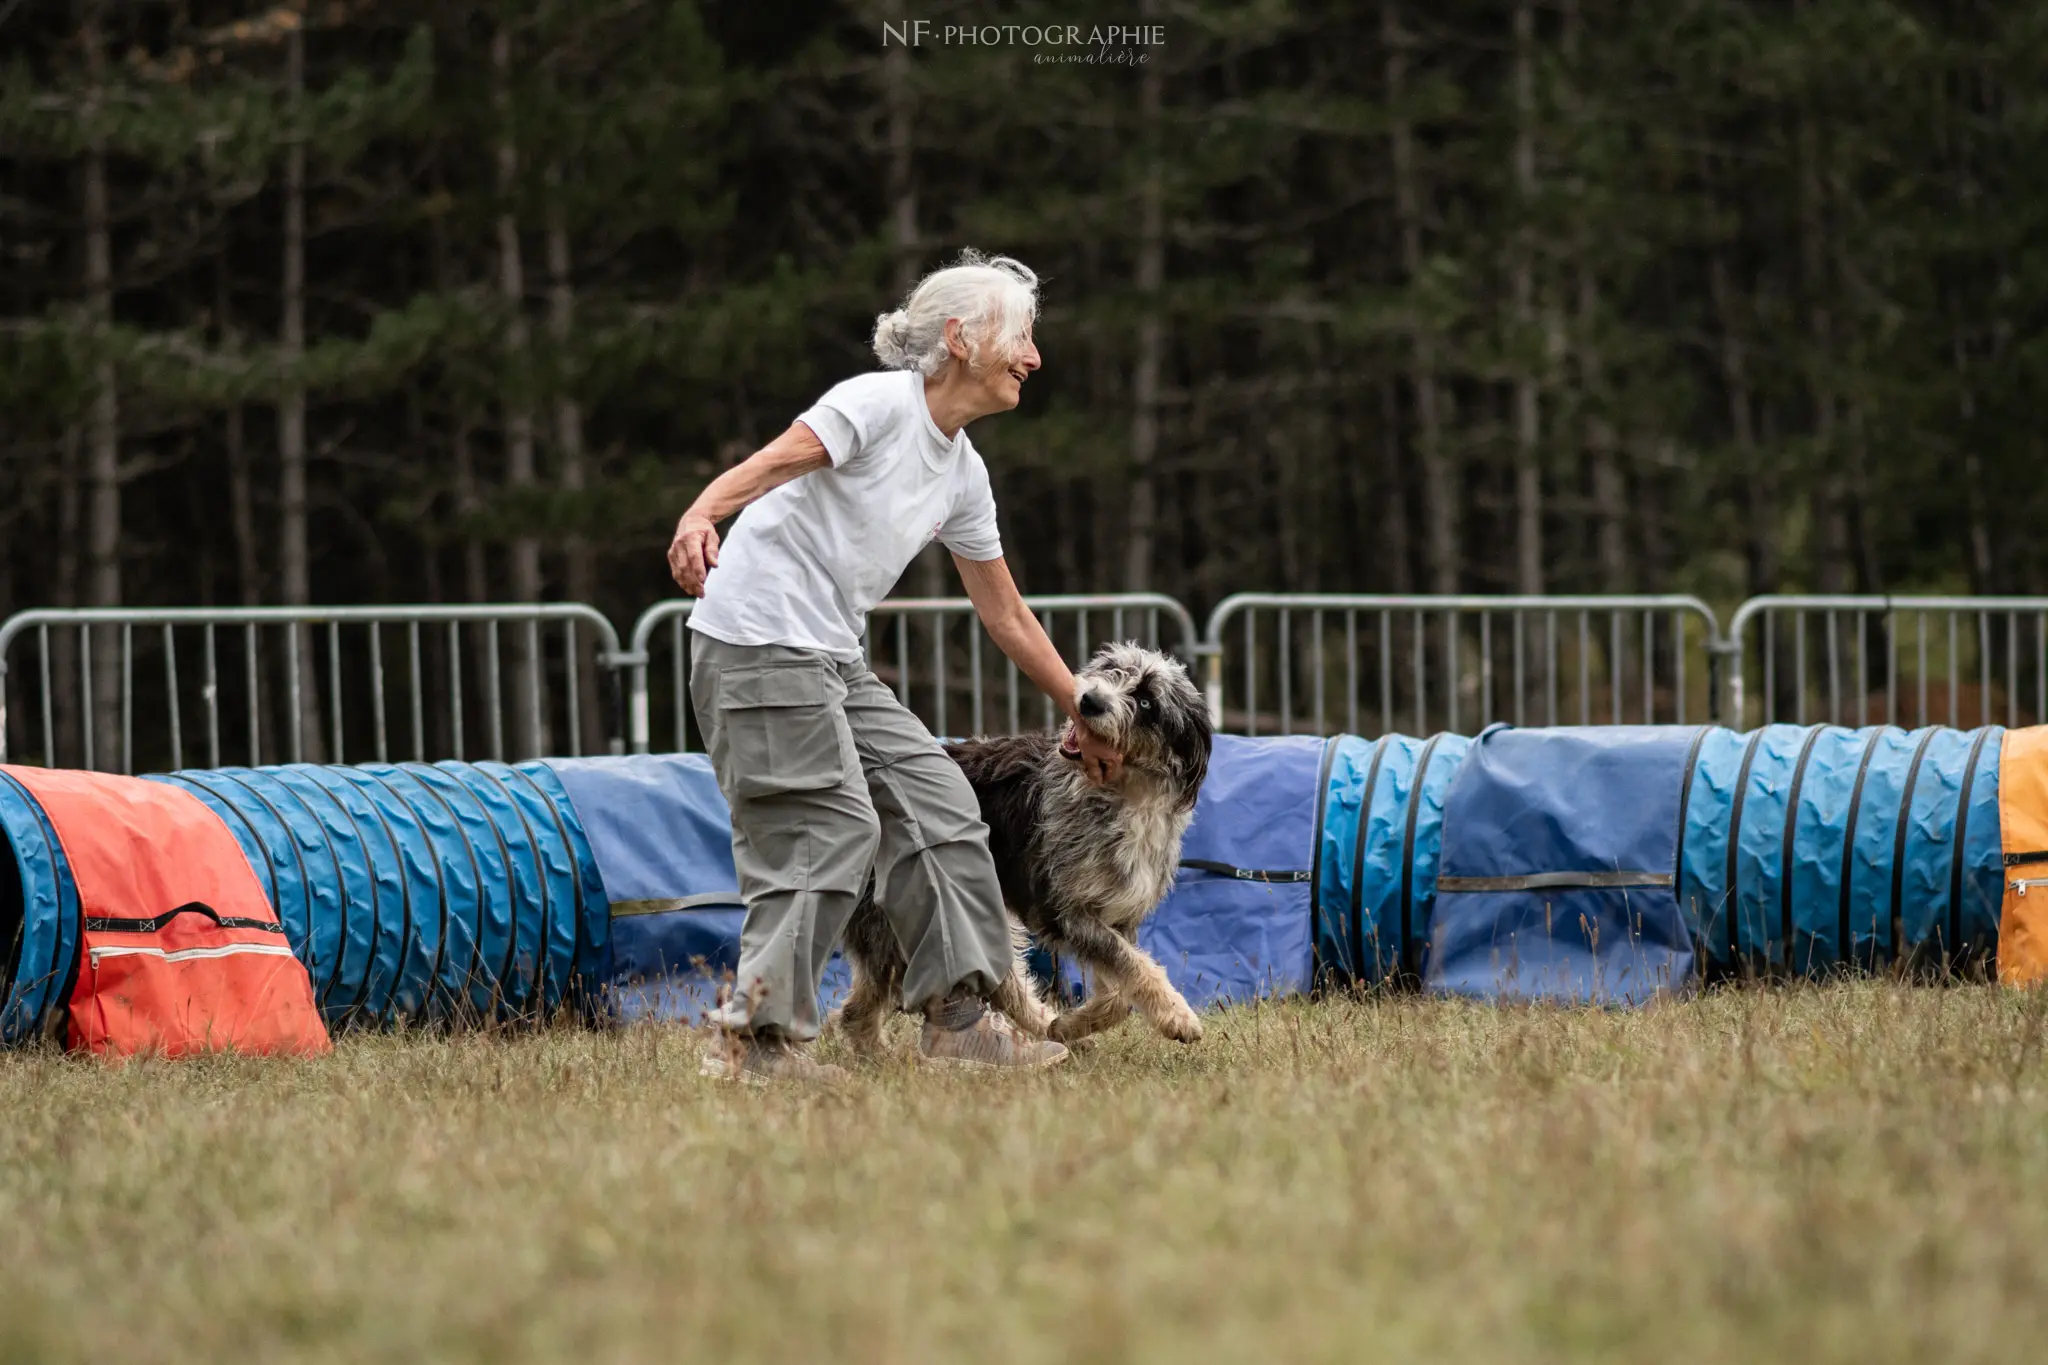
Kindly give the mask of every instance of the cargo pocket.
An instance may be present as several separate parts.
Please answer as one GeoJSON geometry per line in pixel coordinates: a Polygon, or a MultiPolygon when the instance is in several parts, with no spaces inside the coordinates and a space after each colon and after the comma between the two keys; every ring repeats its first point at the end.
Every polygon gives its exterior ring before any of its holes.
{"type": "Polygon", "coordinates": [[[831,698],[824,664],[799,663],[723,669],[718,679],[718,706],[736,793],[742,799],[833,788],[846,779],[851,744],[842,740],[843,719],[831,698]]]}

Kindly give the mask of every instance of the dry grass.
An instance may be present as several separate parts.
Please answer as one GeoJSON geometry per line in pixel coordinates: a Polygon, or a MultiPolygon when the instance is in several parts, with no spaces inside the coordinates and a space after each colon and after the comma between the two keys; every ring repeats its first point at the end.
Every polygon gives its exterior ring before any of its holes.
{"type": "Polygon", "coordinates": [[[143,1064],[120,1070],[49,1054],[0,1058],[0,1359],[1034,1361],[1593,1360],[2026,1361],[2048,1354],[2048,1079],[2041,1060],[2044,1001],[1980,988],[1911,991],[1862,985],[1786,992],[1733,992],[1643,1015],[1485,1010],[1432,1002],[1290,1004],[1217,1016],[1203,1045],[1181,1050],[1129,1026],[1052,1076],[994,1079],[885,1068],[846,1096],[723,1090],[695,1076],[696,1041],[678,1029],[446,1039],[363,1037],[320,1062],[143,1064]]]}

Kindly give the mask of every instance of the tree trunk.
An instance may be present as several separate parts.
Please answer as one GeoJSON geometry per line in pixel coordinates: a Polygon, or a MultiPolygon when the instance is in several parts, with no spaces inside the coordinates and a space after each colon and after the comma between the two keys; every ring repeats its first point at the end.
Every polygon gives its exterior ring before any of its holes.
{"type": "MultiPolygon", "coordinates": [[[[523,262],[516,210],[519,166],[512,119],[510,31],[501,26],[493,36],[494,103],[499,117],[499,138],[496,155],[499,208],[496,223],[499,253],[501,297],[506,309],[507,387],[504,394],[505,481],[516,497],[537,485],[533,413],[523,372],[528,360],[528,335],[524,312],[523,262]]],[[[549,748],[541,658],[534,632],[521,625],[509,631],[514,717],[509,731],[520,757],[540,755],[549,748]]],[[[513,536],[509,545],[508,588],[513,601],[537,602],[542,594],[539,538],[523,531],[513,536]]]]}
{"type": "MultiPolygon", "coordinates": [[[[75,422],[65,427],[63,456],[58,480],[57,539],[55,550],[55,603],[60,608],[76,608],[80,603],[80,533],[82,493],[82,432],[75,422]]],[[[75,631],[59,630],[51,635],[53,752],[43,758],[48,766],[83,765],[82,753],[73,747],[81,725],[78,639],[75,631]]]]}
{"type": "MultiPolygon", "coordinates": [[[[303,29],[293,28],[287,39],[289,117],[295,121],[286,154],[281,344],[285,366],[296,367],[304,353],[304,262],[306,154],[303,130],[298,127],[304,87],[303,29]]],[[[286,605],[303,606],[311,601],[308,532],[306,392],[296,381],[286,391],[278,408],[280,551],[280,590],[286,605]]],[[[299,715],[296,742],[287,750],[295,761],[325,762],[320,681],[314,632],[310,626],[294,627],[295,649],[287,656],[287,671],[296,663],[299,715]]],[[[288,708],[293,679],[286,680],[288,708]]]]}
{"type": "Polygon", "coordinates": [[[474,527],[481,513],[482,495],[476,469],[472,425],[468,416],[459,417],[451,441],[453,461],[455,508],[460,530],[463,600],[474,605],[491,600],[488,585],[486,547],[474,527]]]}
{"type": "Polygon", "coordinates": [[[1807,295],[1809,335],[1812,351],[1808,363],[1813,435],[1820,475],[1815,511],[1814,587],[1823,594],[1847,591],[1848,536],[1845,489],[1836,448],[1837,399],[1828,375],[1834,344],[1825,243],[1817,129],[1811,114],[1802,114],[1798,130],[1800,243],[1803,284],[1807,295]]]}
{"type": "MultiPolygon", "coordinates": [[[[254,605],[261,599],[254,518],[252,478],[246,443],[243,406],[234,401],[226,407],[223,423],[223,440],[228,479],[229,510],[236,569],[236,598],[244,605],[254,605]]],[[[227,263],[229,253],[225,248],[216,261],[216,289],[215,312],[219,335],[224,345],[233,350],[236,340],[227,263]]]]}
{"type": "MultiPolygon", "coordinates": [[[[1160,302],[1165,250],[1163,149],[1161,143],[1162,74],[1159,62],[1146,64],[1140,88],[1140,134],[1145,160],[1140,190],[1139,223],[1135,279],[1141,309],[1132,387],[1131,474],[1124,581],[1126,591],[1138,592],[1150,590],[1157,522],[1155,467],[1159,441],[1159,393],[1164,341],[1160,302]]],[[[1156,12],[1156,0],[1144,0],[1139,11],[1148,19],[1156,12]]]]}
{"type": "Polygon", "coordinates": [[[1781,581],[1777,528],[1780,512],[1777,471],[1760,457],[1755,426],[1753,393],[1747,370],[1746,348],[1724,256],[1716,251],[1709,263],[1710,291],[1719,322],[1719,357],[1728,405],[1731,437],[1738,455],[1737,467],[1748,494],[1744,546],[1747,595],[1775,593],[1781,581]]]}
{"type": "MultiPolygon", "coordinates": [[[[1515,183],[1522,221],[1513,230],[1511,281],[1514,321],[1523,346],[1535,330],[1534,265],[1527,223],[1536,193],[1534,78],[1533,64],[1534,20],[1532,0],[1517,0],[1514,18],[1514,80],[1517,121],[1513,155],[1515,183]]],[[[1540,455],[1539,379],[1526,362],[1515,385],[1513,422],[1515,457],[1514,501],[1516,520],[1516,591],[1532,595],[1544,592],[1543,497],[1540,455]]]]}
{"type": "MultiPolygon", "coordinates": [[[[916,97],[908,48],[898,43],[886,48],[880,67],[883,101],[887,119],[885,183],[892,264],[892,289],[897,300],[906,297],[918,280],[919,263],[918,203],[915,170],[915,131],[916,97]]],[[[917,593],[922,596],[939,597],[947,593],[944,546],[934,542],[919,552],[916,570],[917,593]]]]}
{"type": "Polygon", "coordinates": [[[1963,465],[1962,474],[1967,523],[1968,574],[1971,592],[1979,595],[1995,591],[1995,563],[1990,527],[1989,500],[1975,431],[1976,403],[1966,344],[1960,325],[1952,329],[1952,353],[1957,375],[1959,400],[1958,423],[1963,465]]]}
{"type": "MultiPolygon", "coordinates": [[[[1430,592],[1450,595],[1458,590],[1460,552],[1458,538],[1458,476],[1453,455],[1446,447],[1437,373],[1436,336],[1433,320],[1416,319],[1411,325],[1413,356],[1412,382],[1416,421],[1427,582],[1430,592]]],[[[1397,0],[1382,0],[1381,15],[1388,106],[1393,110],[1391,146],[1403,270],[1411,290],[1420,282],[1422,267],[1421,236],[1421,197],[1417,183],[1413,130],[1403,110],[1409,37],[1402,29],[1397,0]]]]}
{"type": "MultiPolygon", "coordinates": [[[[1398,595],[1413,592],[1412,552],[1406,475],[1403,468],[1402,423],[1399,385],[1390,374],[1381,384],[1384,473],[1379,481],[1380,496],[1375,506],[1362,488],[1357,527],[1376,525],[1384,527],[1383,559],[1388,590],[1398,595]]],[[[1366,592],[1375,590],[1369,572],[1348,585],[1347,590],[1366,592]]],[[[1352,537],[1361,544],[1370,537],[1352,537]]]]}
{"type": "Polygon", "coordinates": [[[1626,482],[1619,458],[1617,436],[1608,406],[1611,397],[1594,338],[1598,315],[1598,285],[1590,271],[1582,266],[1579,281],[1579,352],[1585,400],[1588,405],[1585,434],[1593,484],[1593,498],[1597,520],[1596,555],[1603,590],[1612,593],[1626,592],[1630,585],[1626,532],[1628,516],[1626,482]]]}
{"type": "MultiPolygon", "coordinates": [[[[122,511],[117,380],[112,360],[103,354],[112,320],[111,232],[108,205],[105,142],[97,127],[102,91],[104,53],[95,18],[88,18],[82,34],[90,82],[85,114],[90,128],[83,186],[87,310],[98,333],[102,357],[95,362],[93,394],[88,427],[88,606],[109,607],[122,605],[122,511]]],[[[120,751],[121,688],[120,631],[109,626],[92,632],[92,714],[85,720],[91,734],[94,766],[110,770],[124,766],[130,756],[120,751]]]]}
{"type": "MultiPolygon", "coordinates": [[[[560,487],[573,500],[579,499],[588,481],[581,410],[567,376],[567,357],[572,341],[575,307],[569,234],[561,194],[560,165],[550,165],[547,176],[550,194],[547,212],[546,247],[550,286],[550,336],[554,346],[558,388],[554,406],[554,425],[560,487]]],[[[593,640],[579,636],[574,663],[580,716],[574,721],[583,752],[599,752],[604,746],[604,699],[600,693],[593,640]]],[[[578,531],[570,531],[564,546],[566,596],[573,602],[590,603],[596,592],[594,557],[589,541],[578,531]]]]}

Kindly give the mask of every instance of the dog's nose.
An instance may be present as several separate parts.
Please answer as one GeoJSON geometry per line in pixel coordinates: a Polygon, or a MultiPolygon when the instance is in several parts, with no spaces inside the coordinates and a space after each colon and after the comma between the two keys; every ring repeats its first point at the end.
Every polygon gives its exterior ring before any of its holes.
{"type": "Polygon", "coordinates": [[[1109,707],[1093,690],[1083,692],[1078,701],[1078,713],[1085,719],[1096,719],[1108,713],[1109,707]]]}

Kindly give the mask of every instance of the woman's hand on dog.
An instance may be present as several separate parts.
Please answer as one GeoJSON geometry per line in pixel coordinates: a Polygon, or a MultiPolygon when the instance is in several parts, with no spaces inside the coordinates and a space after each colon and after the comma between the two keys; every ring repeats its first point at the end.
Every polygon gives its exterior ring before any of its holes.
{"type": "Polygon", "coordinates": [[[708,572],[718,564],[719,539],[714,523],[692,510],[682,518],[668,551],[668,562],[673,578],[687,594],[694,597],[701,596],[708,572]]]}
{"type": "Polygon", "coordinates": [[[1120,777],[1123,764],[1123,754],[1116,746],[1100,738],[1076,718],[1070,722],[1079,750],[1077,761],[1081,764],[1084,775],[1095,786],[1102,787],[1111,785],[1120,777]]]}

